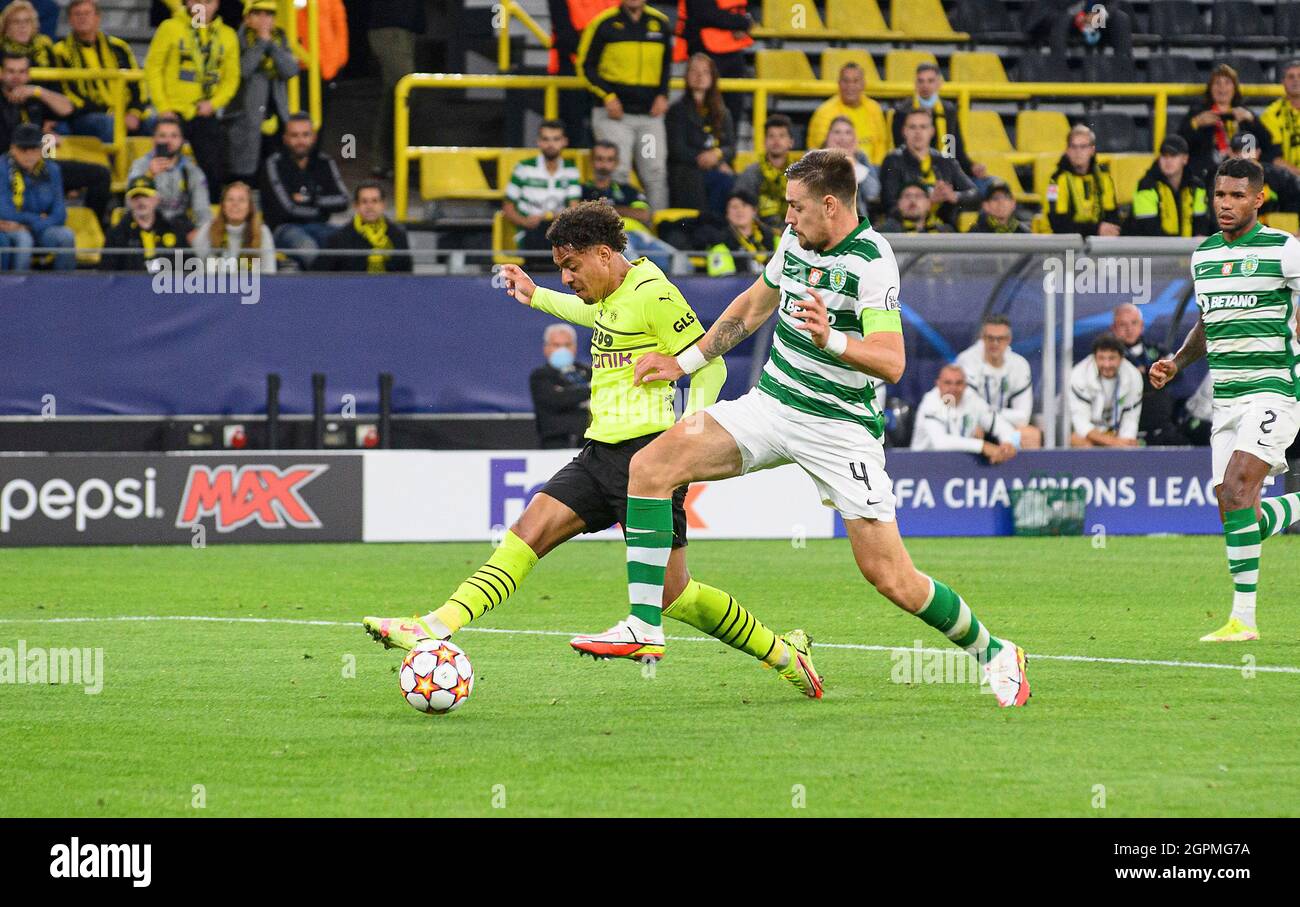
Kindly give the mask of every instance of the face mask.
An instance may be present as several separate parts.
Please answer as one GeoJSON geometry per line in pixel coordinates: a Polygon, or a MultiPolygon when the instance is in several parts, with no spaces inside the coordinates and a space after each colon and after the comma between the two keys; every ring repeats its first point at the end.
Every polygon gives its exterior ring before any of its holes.
{"type": "Polygon", "coordinates": [[[918,97],[917,99],[923,109],[932,109],[940,96],[936,93],[927,99],[918,97]]]}
{"type": "Polygon", "coordinates": [[[561,347],[553,351],[549,356],[548,361],[551,366],[562,371],[572,367],[575,359],[573,351],[566,347],[561,347]]]}

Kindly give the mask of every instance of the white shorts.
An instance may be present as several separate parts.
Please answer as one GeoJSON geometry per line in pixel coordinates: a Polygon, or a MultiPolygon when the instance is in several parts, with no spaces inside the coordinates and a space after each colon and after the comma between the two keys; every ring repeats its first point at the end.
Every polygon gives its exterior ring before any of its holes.
{"type": "Polygon", "coordinates": [[[740,398],[716,403],[705,410],[735,439],[742,456],[742,474],[792,463],[798,465],[814,481],[824,504],[839,511],[843,517],[874,519],[890,522],[895,520],[895,497],[885,467],[884,445],[864,427],[857,423],[809,415],[789,408],[756,388],[740,398]]]}
{"type": "Polygon", "coordinates": [[[1234,451],[1244,451],[1268,463],[1270,470],[1264,485],[1272,484],[1272,477],[1287,471],[1286,451],[1295,439],[1300,423],[1300,402],[1273,395],[1236,400],[1214,401],[1213,408],[1211,441],[1213,485],[1222,483],[1230,459],[1234,451]]]}

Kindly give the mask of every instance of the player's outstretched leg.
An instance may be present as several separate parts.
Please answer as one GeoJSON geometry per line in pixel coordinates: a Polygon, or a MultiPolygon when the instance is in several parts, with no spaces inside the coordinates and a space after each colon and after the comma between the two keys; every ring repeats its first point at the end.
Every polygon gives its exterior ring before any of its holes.
{"type": "Polygon", "coordinates": [[[583,529],[583,523],[570,508],[544,493],[538,493],[486,563],[464,580],[442,606],[423,615],[403,618],[364,617],[363,626],[368,634],[387,648],[409,649],[424,638],[447,639],[462,627],[498,606],[516,592],[541,557],[583,529]]]}
{"type": "Polygon", "coordinates": [[[864,576],[882,595],[938,631],[981,663],[989,686],[1002,707],[1025,705],[1030,696],[1024,651],[1013,642],[992,635],[958,594],[945,584],[916,570],[900,538],[896,522],[855,518],[844,520],[857,563],[864,576]]]}

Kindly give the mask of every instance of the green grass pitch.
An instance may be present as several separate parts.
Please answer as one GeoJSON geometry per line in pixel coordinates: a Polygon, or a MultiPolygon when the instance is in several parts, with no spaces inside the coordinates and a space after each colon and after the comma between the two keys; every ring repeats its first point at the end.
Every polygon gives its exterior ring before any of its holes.
{"type": "MultiPolygon", "coordinates": [[[[920,539],[909,542],[917,564],[957,588],[994,633],[1014,639],[1029,651],[1034,697],[1024,710],[1001,710],[972,683],[894,683],[894,654],[856,646],[946,646],[941,636],[885,602],[855,573],[846,542],[695,542],[689,550],[695,576],[728,590],[776,629],[804,626],[815,636],[828,694],[822,702],[808,701],[753,661],[713,641],[670,640],[667,658],[650,677],[635,663],[581,660],[567,646],[568,633],[603,629],[626,612],[621,544],[567,544],[542,562],[517,597],[459,636],[478,672],[472,700],[450,717],[423,717],[402,701],[397,684],[398,653],[381,651],[353,622],[368,613],[402,615],[428,609],[485,559],[484,544],[244,546],[0,550],[0,647],[102,647],[105,683],[97,696],[75,686],[0,684],[0,815],[130,816],[455,815],[1040,815],[1079,816],[1300,814],[1300,724],[1294,717],[1300,686],[1300,541],[1286,537],[1265,543],[1259,611],[1262,642],[1211,646],[1196,639],[1224,621],[1230,594],[1221,539],[1112,537],[1099,549],[1088,539],[920,539]],[[116,621],[56,622],[51,619],[144,616],[263,618],[269,622],[116,621]],[[1048,656],[1179,662],[1168,665],[1069,660],[1048,656]],[[1259,671],[1239,669],[1250,655],[1259,671]]],[[[668,621],[670,636],[699,637],[692,628],[668,621]]]]}

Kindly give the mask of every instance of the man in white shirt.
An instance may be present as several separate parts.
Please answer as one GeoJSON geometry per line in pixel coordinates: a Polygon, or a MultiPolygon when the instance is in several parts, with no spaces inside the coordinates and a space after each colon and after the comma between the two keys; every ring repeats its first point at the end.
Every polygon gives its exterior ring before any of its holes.
{"type": "Polygon", "coordinates": [[[1114,334],[1107,332],[1094,339],[1091,354],[1073,368],[1068,392],[1072,431],[1071,447],[1136,447],[1144,384],[1141,372],[1125,359],[1125,346],[1114,334]]]}
{"type": "Polygon", "coordinates": [[[1042,431],[1030,424],[1033,407],[1033,391],[1031,370],[1027,360],[1011,349],[1012,331],[1008,317],[991,313],[982,319],[979,340],[958,355],[957,364],[963,368],[967,385],[997,413],[1020,431],[1022,449],[1037,449],[1041,447],[1042,431]]]}
{"type": "Polygon", "coordinates": [[[942,367],[935,385],[923,398],[918,408],[911,446],[912,450],[963,451],[982,455],[992,464],[1002,463],[1015,456],[1021,444],[1020,434],[1014,426],[990,407],[977,393],[967,392],[965,373],[961,366],[954,363],[942,367]]]}

